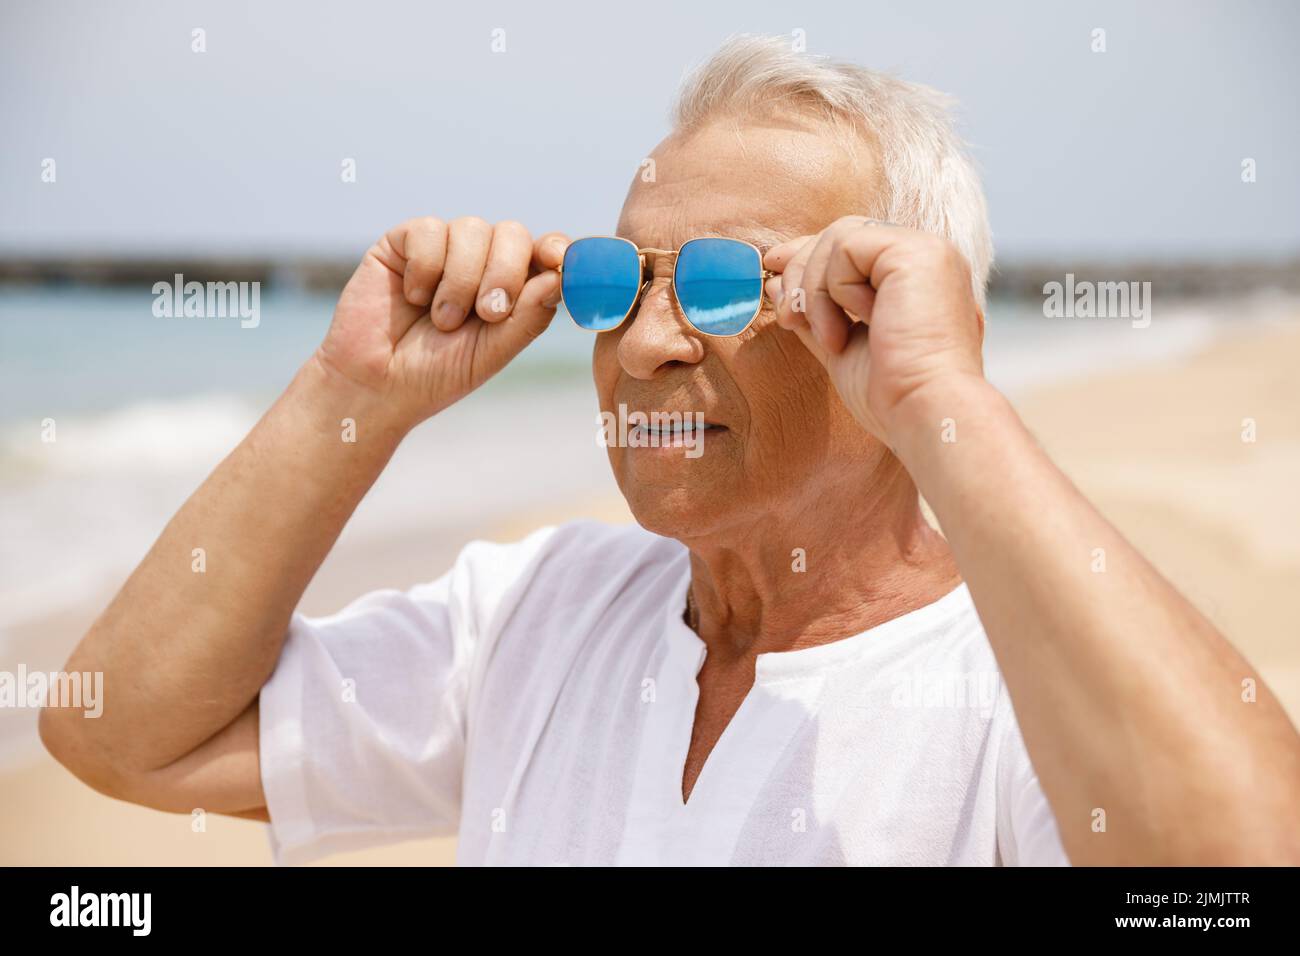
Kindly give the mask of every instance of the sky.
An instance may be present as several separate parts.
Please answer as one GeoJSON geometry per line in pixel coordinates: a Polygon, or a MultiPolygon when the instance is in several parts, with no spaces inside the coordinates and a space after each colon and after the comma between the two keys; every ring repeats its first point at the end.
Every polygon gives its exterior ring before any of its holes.
{"type": "Polygon", "coordinates": [[[394,223],[419,214],[518,219],[537,232],[559,229],[574,235],[609,232],[638,163],[667,131],[672,96],[683,75],[733,33],[803,34],[809,53],[845,58],[937,87],[960,100],[960,126],[983,172],[999,259],[1051,257],[1265,258],[1300,254],[1300,3],[1272,2],[809,2],[491,3],[395,2],[87,2],[4,0],[0,14],[0,256],[147,255],[352,256],[394,223]],[[341,182],[345,159],[355,160],[356,182],[341,182]],[[1245,159],[1254,159],[1255,182],[1241,182],[1245,159]],[[194,29],[204,30],[205,53],[192,50],[194,29]],[[54,159],[55,182],[42,182],[46,159],[54,159]],[[1105,52],[1092,51],[1097,29],[1105,30],[1105,52]]]}

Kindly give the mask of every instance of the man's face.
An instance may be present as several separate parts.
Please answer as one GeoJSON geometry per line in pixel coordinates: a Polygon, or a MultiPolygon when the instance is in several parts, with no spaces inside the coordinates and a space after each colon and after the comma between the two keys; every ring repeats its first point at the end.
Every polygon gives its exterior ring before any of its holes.
{"type": "MultiPolygon", "coordinates": [[[[826,495],[851,494],[859,500],[870,491],[870,475],[888,453],[856,424],[840,402],[824,370],[794,334],[775,325],[770,301],[746,333],[720,339],[696,333],[681,313],[671,292],[672,259],[660,258],[635,314],[618,329],[596,336],[592,368],[602,411],[617,416],[620,404],[630,413],[677,413],[691,421],[698,412],[712,426],[689,456],[683,447],[610,447],[609,454],[615,477],[637,520],[651,531],[680,539],[741,533],[756,520],[790,518],[826,502],[826,495]]],[[[636,178],[622,211],[617,234],[643,247],[675,249],[692,237],[713,235],[749,240],[763,251],[785,239],[816,233],[842,215],[864,212],[878,176],[864,146],[855,157],[830,133],[782,119],[719,121],[686,136],[672,136],[654,151],[654,182],[636,178]]]]}

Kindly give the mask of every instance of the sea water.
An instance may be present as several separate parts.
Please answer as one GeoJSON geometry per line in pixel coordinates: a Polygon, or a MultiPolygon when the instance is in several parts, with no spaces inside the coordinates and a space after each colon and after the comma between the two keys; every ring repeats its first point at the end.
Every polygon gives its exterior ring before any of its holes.
{"type": "MultiPolygon", "coordinates": [[[[335,295],[268,291],[262,295],[259,324],[251,329],[227,318],[157,317],[150,289],[47,287],[0,291],[0,654],[6,627],[56,611],[120,583],[189,494],[254,424],[323,337],[334,309],[335,295]]],[[[595,436],[599,415],[589,368],[592,338],[559,313],[548,331],[488,385],[412,434],[348,528],[352,536],[435,531],[448,521],[493,524],[519,512],[618,492],[595,436]]],[[[1090,372],[1155,359],[1205,343],[1217,323],[1214,309],[1173,309],[1143,330],[1115,320],[1044,320],[1039,302],[992,302],[987,323],[986,370],[994,382],[1009,392],[1090,372]]]]}

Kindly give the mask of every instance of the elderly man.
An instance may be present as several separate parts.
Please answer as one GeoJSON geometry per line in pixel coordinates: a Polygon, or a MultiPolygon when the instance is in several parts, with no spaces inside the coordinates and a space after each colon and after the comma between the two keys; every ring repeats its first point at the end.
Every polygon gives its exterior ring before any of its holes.
{"type": "MultiPolygon", "coordinates": [[[[1300,738],[1247,662],[1071,487],[982,374],[983,294],[991,249],[980,187],[938,97],[922,88],[850,66],[800,58],[772,40],[731,41],[688,82],[671,135],[654,150],[655,180],[633,183],[611,245],[582,246],[554,233],[533,240],[520,224],[419,218],[394,228],[369,250],[340,298],[329,334],[280,399],[183,508],[75,652],[69,670],[105,672],[110,704],[99,721],[47,709],[41,731],[51,752],[96,789],[169,812],[196,808],[269,821],[278,859],[293,862],[380,842],[454,831],[465,864],[795,864],[1300,863],[1300,738]],[[652,424],[608,456],[640,528],[580,523],[541,530],[515,545],[470,544],[444,577],[406,593],[379,591],[322,620],[293,613],[303,591],[356,506],[408,431],[474,390],[545,330],[562,297],[594,335],[593,374],[602,410],[638,413],[652,424]],[[691,239],[726,238],[736,274],[711,276],[691,239]],[[211,556],[206,574],[192,574],[189,554],[199,545],[211,556]],[[943,535],[924,520],[919,493],[934,507],[943,535]],[[357,442],[339,442],[342,419],[356,421],[357,442]],[[656,415],[697,426],[655,430],[656,415]]],[[[452,456],[429,490],[457,479],[452,456]]]]}

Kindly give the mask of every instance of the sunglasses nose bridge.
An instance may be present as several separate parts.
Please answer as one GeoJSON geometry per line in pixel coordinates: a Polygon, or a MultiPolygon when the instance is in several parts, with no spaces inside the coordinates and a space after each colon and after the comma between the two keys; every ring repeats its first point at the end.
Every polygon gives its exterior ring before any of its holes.
{"type": "Polygon", "coordinates": [[[643,276],[649,276],[651,281],[655,278],[656,268],[661,261],[669,264],[668,277],[672,276],[675,270],[678,255],[678,251],[646,247],[638,250],[639,258],[643,276]]]}
{"type": "Polygon", "coordinates": [[[675,282],[675,267],[679,251],[646,247],[638,250],[642,279],[633,308],[632,318],[639,312],[646,293],[658,279],[666,279],[671,292],[670,299],[675,310],[680,312],[680,307],[677,301],[675,282]],[[664,275],[657,275],[655,266],[661,261],[667,262],[671,266],[664,275]]]}

